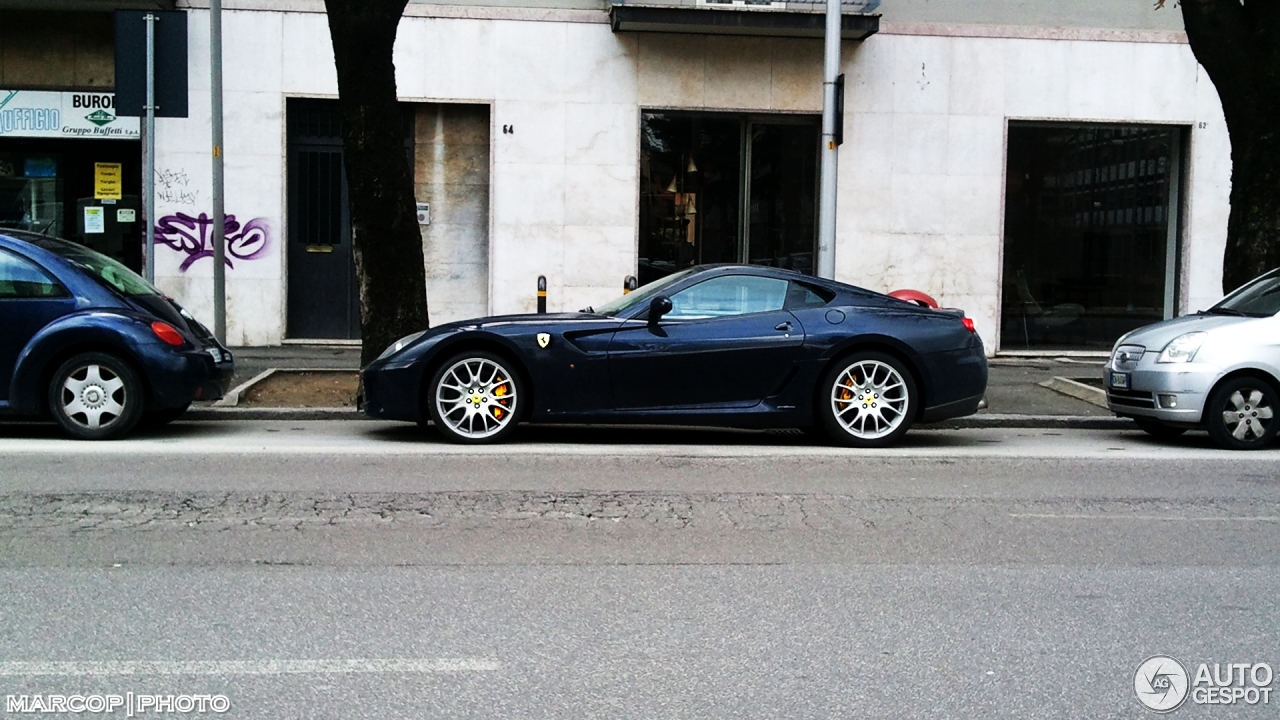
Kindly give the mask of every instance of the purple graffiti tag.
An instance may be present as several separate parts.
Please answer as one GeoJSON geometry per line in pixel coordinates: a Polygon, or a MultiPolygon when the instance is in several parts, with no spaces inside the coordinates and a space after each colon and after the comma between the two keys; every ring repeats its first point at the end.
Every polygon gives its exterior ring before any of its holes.
{"type": "MultiPolygon", "coordinates": [[[[155,242],[187,255],[186,259],[180,264],[180,271],[184,272],[200,258],[213,258],[212,219],[204,212],[195,217],[180,212],[176,214],[161,217],[153,230],[155,242]]],[[[224,238],[226,245],[226,266],[234,268],[233,258],[246,261],[259,258],[267,251],[269,243],[269,224],[266,218],[254,218],[241,225],[232,214],[227,214],[224,219],[224,238]]]]}

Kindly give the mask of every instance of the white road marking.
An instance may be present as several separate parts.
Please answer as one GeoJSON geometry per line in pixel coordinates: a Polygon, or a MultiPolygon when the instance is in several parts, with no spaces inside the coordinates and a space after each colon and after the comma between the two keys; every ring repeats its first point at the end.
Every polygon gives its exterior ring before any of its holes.
{"type": "Polygon", "coordinates": [[[497,660],[477,658],[444,658],[440,659],[337,659],[295,660],[284,659],[224,661],[106,661],[28,662],[20,661],[0,662],[0,676],[69,676],[176,675],[257,675],[312,674],[401,673],[447,673],[496,671],[502,665],[497,660]]]}
{"type": "Polygon", "coordinates": [[[1156,521],[1201,522],[1280,522],[1280,516],[1202,516],[1198,517],[1176,516],[1146,515],[1119,515],[1061,514],[1011,513],[1008,517],[1028,519],[1104,520],[1133,520],[1156,521]]]}

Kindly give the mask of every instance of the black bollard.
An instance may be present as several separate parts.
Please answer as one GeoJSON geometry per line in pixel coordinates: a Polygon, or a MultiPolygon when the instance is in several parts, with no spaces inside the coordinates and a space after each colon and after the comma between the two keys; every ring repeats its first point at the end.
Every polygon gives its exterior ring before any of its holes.
{"type": "Polygon", "coordinates": [[[537,313],[542,314],[546,314],[547,292],[547,286],[546,277],[539,275],[537,282],[537,313]]]}

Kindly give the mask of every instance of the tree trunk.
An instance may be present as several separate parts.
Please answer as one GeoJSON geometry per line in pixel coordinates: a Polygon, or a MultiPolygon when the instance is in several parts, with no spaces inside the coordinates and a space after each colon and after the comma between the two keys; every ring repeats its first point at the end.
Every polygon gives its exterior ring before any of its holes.
{"type": "Polygon", "coordinates": [[[1221,101],[1232,148],[1232,169],[1231,206],[1223,269],[1223,291],[1227,292],[1270,269],[1280,267],[1280,2],[1270,0],[1181,0],[1184,23],[1192,51],[1215,85],[1221,101]]]}
{"type": "Polygon", "coordinates": [[[406,130],[398,103],[392,54],[398,24],[408,0],[325,0],[337,71],[344,154],[361,313],[362,364],[368,364],[399,337],[425,329],[428,323],[423,244],[416,216],[412,176],[405,148],[406,130]]]}

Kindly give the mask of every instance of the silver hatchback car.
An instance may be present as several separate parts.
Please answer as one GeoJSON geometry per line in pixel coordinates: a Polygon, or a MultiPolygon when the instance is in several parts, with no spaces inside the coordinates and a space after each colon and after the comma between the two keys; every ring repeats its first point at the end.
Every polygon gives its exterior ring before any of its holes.
{"type": "Polygon", "coordinates": [[[1119,416],[1133,418],[1144,431],[1159,437],[1173,437],[1193,428],[1206,429],[1217,444],[1229,449],[1260,449],[1272,444],[1277,432],[1276,408],[1280,405],[1280,269],[1274,270],[1242,286],[1208,310],[1140,328],[1121,337],[1114,347],[1104,375],[1109,408],[1119,416]]]}

